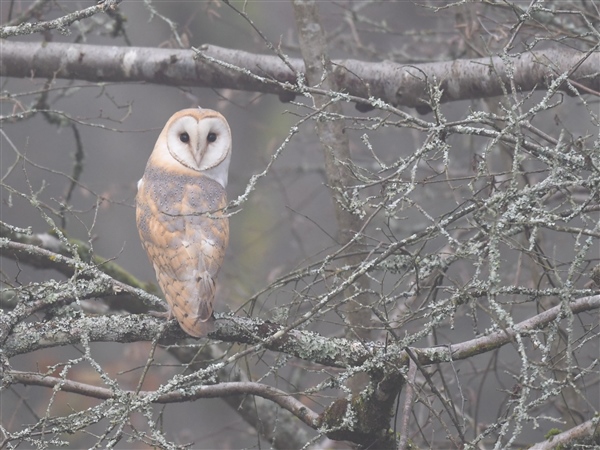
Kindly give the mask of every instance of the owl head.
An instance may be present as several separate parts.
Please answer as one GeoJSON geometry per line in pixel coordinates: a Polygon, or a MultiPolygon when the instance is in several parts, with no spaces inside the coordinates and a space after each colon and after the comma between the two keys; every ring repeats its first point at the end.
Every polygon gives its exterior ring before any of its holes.
{"type": "Polygon", "coordinates": [[[156,143],[149,162],[165,169],[181,172],[190,172],[201,173],[219,182],[222,186],[226,188],[228,177],[228,171],[231,155],[231,131],[225,118],[218,112],[208,109],[197,108],[199,109],[184,109],[174,114],[168,121],[162,131],[156,143]]]}

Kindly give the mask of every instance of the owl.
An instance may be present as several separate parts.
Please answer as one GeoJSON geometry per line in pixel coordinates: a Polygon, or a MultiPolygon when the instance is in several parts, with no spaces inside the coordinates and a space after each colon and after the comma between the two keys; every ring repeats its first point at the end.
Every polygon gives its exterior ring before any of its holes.
{"type": "Polygon", "coordinates": [[[198,108],[179,111],[169,119],[159,136],[138,186],[136,201],[136,219],[141,241],[154,268],[158,283],[164,294],[169,307],[169,317],[174,316],[184,331],[192,336],[201,337],[213,330],[213,306],[217,275],[221,267],[228,242],[229,230],[228,220],[223,211],[227,203],[226,190],[231,153],[231,131],[225,118],[216,111],[198,108]]]}

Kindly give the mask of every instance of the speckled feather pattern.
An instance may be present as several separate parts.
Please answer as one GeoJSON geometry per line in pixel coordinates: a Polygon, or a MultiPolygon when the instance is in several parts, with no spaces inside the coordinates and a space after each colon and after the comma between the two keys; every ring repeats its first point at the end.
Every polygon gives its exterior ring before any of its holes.
{"type": "Polygon", "coordinates": [[[226,190],[216,181],[203,174],[182,174],[162,168],[153,168],[150,162],[144,174],[136,199],[136,219],[142,243],[155,270],[158,282],[175,317],[188,334],[200,337],[211,331],[213,326],[213,305],[216,278],[222,264],[229,237],[228,219],[223,214],[222,209],[227,205],[226,190]]]}

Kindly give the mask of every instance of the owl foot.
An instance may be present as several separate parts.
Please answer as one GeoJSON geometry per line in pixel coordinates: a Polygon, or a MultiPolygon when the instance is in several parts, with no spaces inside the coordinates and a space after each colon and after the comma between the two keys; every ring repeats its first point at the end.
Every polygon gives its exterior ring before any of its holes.
{"type": "Polygon", "coordinates": [[[170,308],[166,311],[154,311],[152,310],[148,311],[148,314],[154,317],[158,318],[162,318],[167,320],[171,320],[174,317],[172,313],[172,309],[170,308]]]}

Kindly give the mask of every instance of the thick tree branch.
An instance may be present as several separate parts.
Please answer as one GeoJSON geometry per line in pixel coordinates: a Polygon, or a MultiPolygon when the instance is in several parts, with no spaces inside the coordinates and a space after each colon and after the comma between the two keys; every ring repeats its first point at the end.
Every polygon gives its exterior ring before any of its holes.
{"type": "MultiPolygon", "coordinates": [[[[81,343],[82,334],[92,342],[110,342],[129,343],[139,341],[152,341],[157,335],[164,320],[146,315],[108,315],[101,316],[59,317],[33,325],[29,324],[17,324],[6,340],[3,349],[7,358],[37,350],[81,343]]],[[[270,350],[285,353],[316,364],[340,368],[360,365],[377,352],[381,351],[382,345],[375,343],[359,343],[339,338],[329,338],[307,331],[291,330],[281,338],[264,346],[270,350]]],[[[209,337],[220,340],[256,345],[275,333],[281,331],[284,327],[276,324],[234,316],[228,317],[217,316],[216,329],[209,337]]],[[[165,334],[168,340],[181,340],[188,337],[173,320],[165,334]]]]}
{"type": "Polygon", "coordinates": [[[577,444],[581,442],[581,448],[597,448],[600,444],[600,415],[596,414],[595,417],[579,425],[548,438],[546,441],[538,443],[530,447],[529,450],[554,450],[564,448],[577,448],[577,444]]]}
{"type": "MultiPolygon", "coordinates": [[[[23,78],[56,78],[102,82],[143,82],[175,86],[190,86],[233,89],[278,94],[289,92],[301,93],[307,88],[297,85],[297,74],[306,72],[301,60],[292,58],[288,60],[295,69],[295,74],[277,56],[263,55],[206,45],[200,48],[198,59],[194,50],[105,46],[57,43],[34,43],[2,40],[1,44],[0,76],[23,78]]],[[[491,97],[503,94],[503,88],[510,89],[509,73],[514,73],[514,85],[521,91],[543,90],[561,74],[569,73],[569,79],[597,96],[600,91],[600,52],[587,53],[564,49],[553,49],[508,56],[408,65],[386,61],[375,63],[352,60],[332,60],[335,82],[347,94],[365,99],[363,105],[377,106],[379,100],[396,106],[423,107],[428,100],[427,83],[439,83],[443,91],[442,102],[491,97]]],[[[569,91],[564,82],[560,88],[569,91]]]]}
{"type": "MultiPolygon", "coordinates": [[[[4,354],[9,357],[41,349],[80,343],[83,333],[90,342],[122,342],[151,341],[159,332],[163,319],[142,315],[113,315],[104,316],[61,317],[38,323],[16,325],[4,344],[4,354]]],[[[369,360],[384,361],[390,373],[402,370],[409,360],[405,350],[396,344],[365,343],[339,338],[327,338],[311,332],[292,329],[279,339],[268,344],[264,347],[319,364],[335,367],[358,367],[369,360]]],[[[513,341],[517,334],[526,335],[541,329],[565,314],[561,304],[521,322],[510,328],[481,337],[447,346],[411,349],[423,366],[461,360],[499,348],[513,341]]],[[[217,317],[216,330],[209,336],[222,341],[255,344],[263,341],[285,328],[276,324],[233,316],[225,317],[217,317]]],[[[600,309],[600,295],[577,299],[568,304],[573,315],[600,309]]],[[[187,337],[173,320],[165,334],[169,340],[187,337]]]]}

